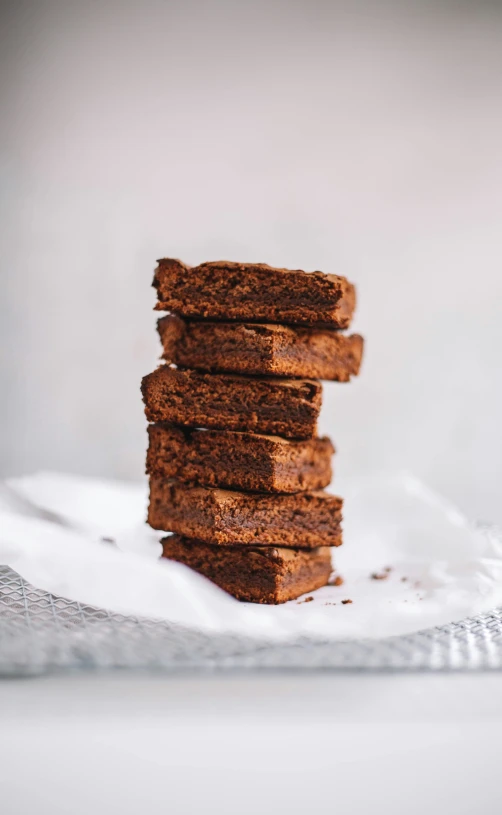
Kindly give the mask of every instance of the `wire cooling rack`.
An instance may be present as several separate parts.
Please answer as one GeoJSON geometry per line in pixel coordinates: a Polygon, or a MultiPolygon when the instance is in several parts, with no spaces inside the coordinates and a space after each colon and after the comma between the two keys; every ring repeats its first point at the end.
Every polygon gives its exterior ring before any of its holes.
{"type": "Polygon", "coordinates": [[[334,641],[300,638],[282,645],[233,635],[211,634],[160,621],[117,614],[52,595],[33,587],[8,567],[0,566],[0,674],[4,676],[34,676],[48,673],[123,669],[166,672],[191,671],[288,669],[303,670],[418,671],[502,670],[502,609],[468,618],[463,621],[429,629],[409,635],[378,640],[334,641]]]}

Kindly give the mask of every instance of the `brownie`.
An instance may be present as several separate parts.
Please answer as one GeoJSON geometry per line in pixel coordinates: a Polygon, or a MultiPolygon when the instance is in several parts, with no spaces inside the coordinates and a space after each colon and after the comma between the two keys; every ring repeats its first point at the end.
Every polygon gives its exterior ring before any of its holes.
{"type": "Polygon", "coordinates": [[[168,363],[209,372],[216,372],[286,377],[313,378],[346,382],[359,373],[363,349],[363,338],[359,335],[344,335],[338,331],[268,324],[185,321],[175,315],[168,315],[158,320],[158,328],[163,347],[163,357],[168,363]]]}
{"type": "Polygon", "coordinates": [[[224,548],[175,535],[162,539],[163,557],[185,564],[211,580],[224,590],[240,600],[258,603],[275,604],[286,602],[327,584],[332,568],[330,550],[327,546],[308,550],[274,547],[236,546],[224,548]]]}
{"type": "Polygon", "coordinates": [[[331,479],[331,457],[335,450],[327,437],[296,441],[269,436],[227,431],[200,430],[175,427],[163,424],[153,424],[148,427],[149,442],[146,468],[148,474],[168,478],[178,478],[184,482],[197,485],[258,492],[287,493],[320,489],[328,485],[331,479]]]}
{"type": "Polygon", "coordinates": [[[157,309],[171,311],[182,316],[226,320],[314,325],[323,325],[335,328],[348,328],[355,306],[355,288],[345,277],[317,272],[307,273],[303,271],[271,267],[265,264],[244,264],[225,261],[207,262],[195,267],[190,267],[178,260],[166,258],[158,261],[153,283],[158,295],[157,309]]]}
{"type": "Polygon", "coordinates": [[[233,375],[214,375],[188,370],[180,370],[164,365],[142,379],[142,390],[147,420],[154,422],[167,422],[184,426],[241,431],[282,436],[289,438],[312,438],[316,433],[316,425],[321,405],[322,387],[318,381],[245,377],[233,375]]]}
{"type": "Polygon", "coordinates": [[[151,477],[148,522],[155,529],[174,532],[184,536],[220,545],[246,544],[263,545],[311,549],[320,546],[337,546],[341,544],[341,519],[342,499],[320,491],[303,492],[283,495],[271,495],[241,492],[185,485],[180,481],[151,477]]]}

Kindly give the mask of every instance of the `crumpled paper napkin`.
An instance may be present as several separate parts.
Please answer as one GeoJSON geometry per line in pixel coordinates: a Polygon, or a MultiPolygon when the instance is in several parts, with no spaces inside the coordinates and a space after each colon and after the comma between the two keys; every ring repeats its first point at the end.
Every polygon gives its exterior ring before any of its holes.
{"type": "Polygon", "coordinates": [[[334,568],[344,578],[341,586],[327,586],[313,593],[313,601],[297,600],[277,607],[239,603],[204,578],[179,564],[159,559],[161,535],[146,527],[147,484],[134,484],[45,472],[0,483],[0,562],[13,568],[33,585],[58,595],[120,613],[154,617],[208,631],[240,633],[249,637],[280,639],[302,636],[332,639],[376,638],[408,633],[461,619],[502,605],[502,539],[495,529],[472,526],[456,509],[410,474],[376,474],[337,482],[337,491],[345,497],[344,546],[334,551],[334,568]]]}

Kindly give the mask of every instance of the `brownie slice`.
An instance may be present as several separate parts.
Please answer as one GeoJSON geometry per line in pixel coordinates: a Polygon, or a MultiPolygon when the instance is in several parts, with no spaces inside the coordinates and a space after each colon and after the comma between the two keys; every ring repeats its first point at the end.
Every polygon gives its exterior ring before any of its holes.
{"type": "Polygon", "coordinates": [[[236,546],[223,548],[203,542],[173,535],[162,539],[163,557],[185,564],[211,580],[224,590],[241,600],[258,603],[274,604],[283,603],[327,584],[332,569],[330,548],[324,547],[306,550],[277,547],[264,547],[236,546]]]}
{"type": "Polygon", "coordinates": [[[363,349],[363,338],[359,335],[347,336],[337,331],[269,324],[197,322],[183,320],[175,315],[167,315],[157,322],[163,348],[163,358],[169,363],[205,371],[243,374],[324,379],[346,382],[359,373],[363,349]]]}
{"type": "Polygon", "coordinates": [[[148,522],[155,529],[174,532],[192,538],[220,545],[247,544],[264,545],[310,549],[319,546],[337,546],[341,544],[341,519],[342,499],[320,491],[303,492],[290,495],[268,495],[189,486],[175,480],[151,477],[148,522]]]}
{"type": "Polygon", "coordinates": [[[153,424],[148,427],[149,442],[146,467],[147,474],[167,478],[178,478],[186,483],[205,486],[258,492],[287,493],[320,489],[328,485],[331,479],[331,456],[335,451],[328,437],[296,441],[288,440],[277,437],[227,431],[200,430],[175,427],[163,424],[153,424]]]}
{"type": "Polygon", "coordinates": [[[171,311],[182,316],[228,320],[316,325],[324,325],[336,328],[348,328],[355,306],[355,288],[345,277],[318,272],[308,273],[303,271],[274,268],[264,264],[244,264],[225,261],[209,262],[191,268],[177,259],[159,259],[153,282],[158,294],[157,309],[171,311]]]}
{"type": "Polygon", "coordinates": [[[180,370],[164,365],[142,379],[142,390],[147,420],[154,422],[165,422],[191,427],[242,431],[282,436],[289,438],[312,438],[316,433],[316,425],[321,405],[322,387],[319,382],[310,380],[264,379],[231,375],[213,375],[187,370],[180,370]]]}

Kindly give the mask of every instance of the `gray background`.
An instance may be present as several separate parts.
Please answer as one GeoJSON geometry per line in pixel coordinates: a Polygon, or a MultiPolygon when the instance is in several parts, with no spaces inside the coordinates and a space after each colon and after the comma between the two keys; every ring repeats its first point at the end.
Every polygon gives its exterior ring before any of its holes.
{"type": "Polygon", "coordinates": [[[2,300],[0,319],[0,468],[7,475],[47,468],[129,478],[141,478],[146,440],[139,379],[155,366],[158,353],[151,281],[155,257],[174,254],[191,263],[220,258],[246,260],[346,274],[357,283],[360,301],[355,327],[368,337],[363,376],[350,386],[327,384],[322,426],[338,445],[337,472],[349,474],[378,469],[409,468],[456,502],[472,517],[502,522],[502,378],[500,374],[502,261],[502,7],[500,3],[256,2],[2,2],[1,64],[2,104],[1,160],[2,300]]]}

